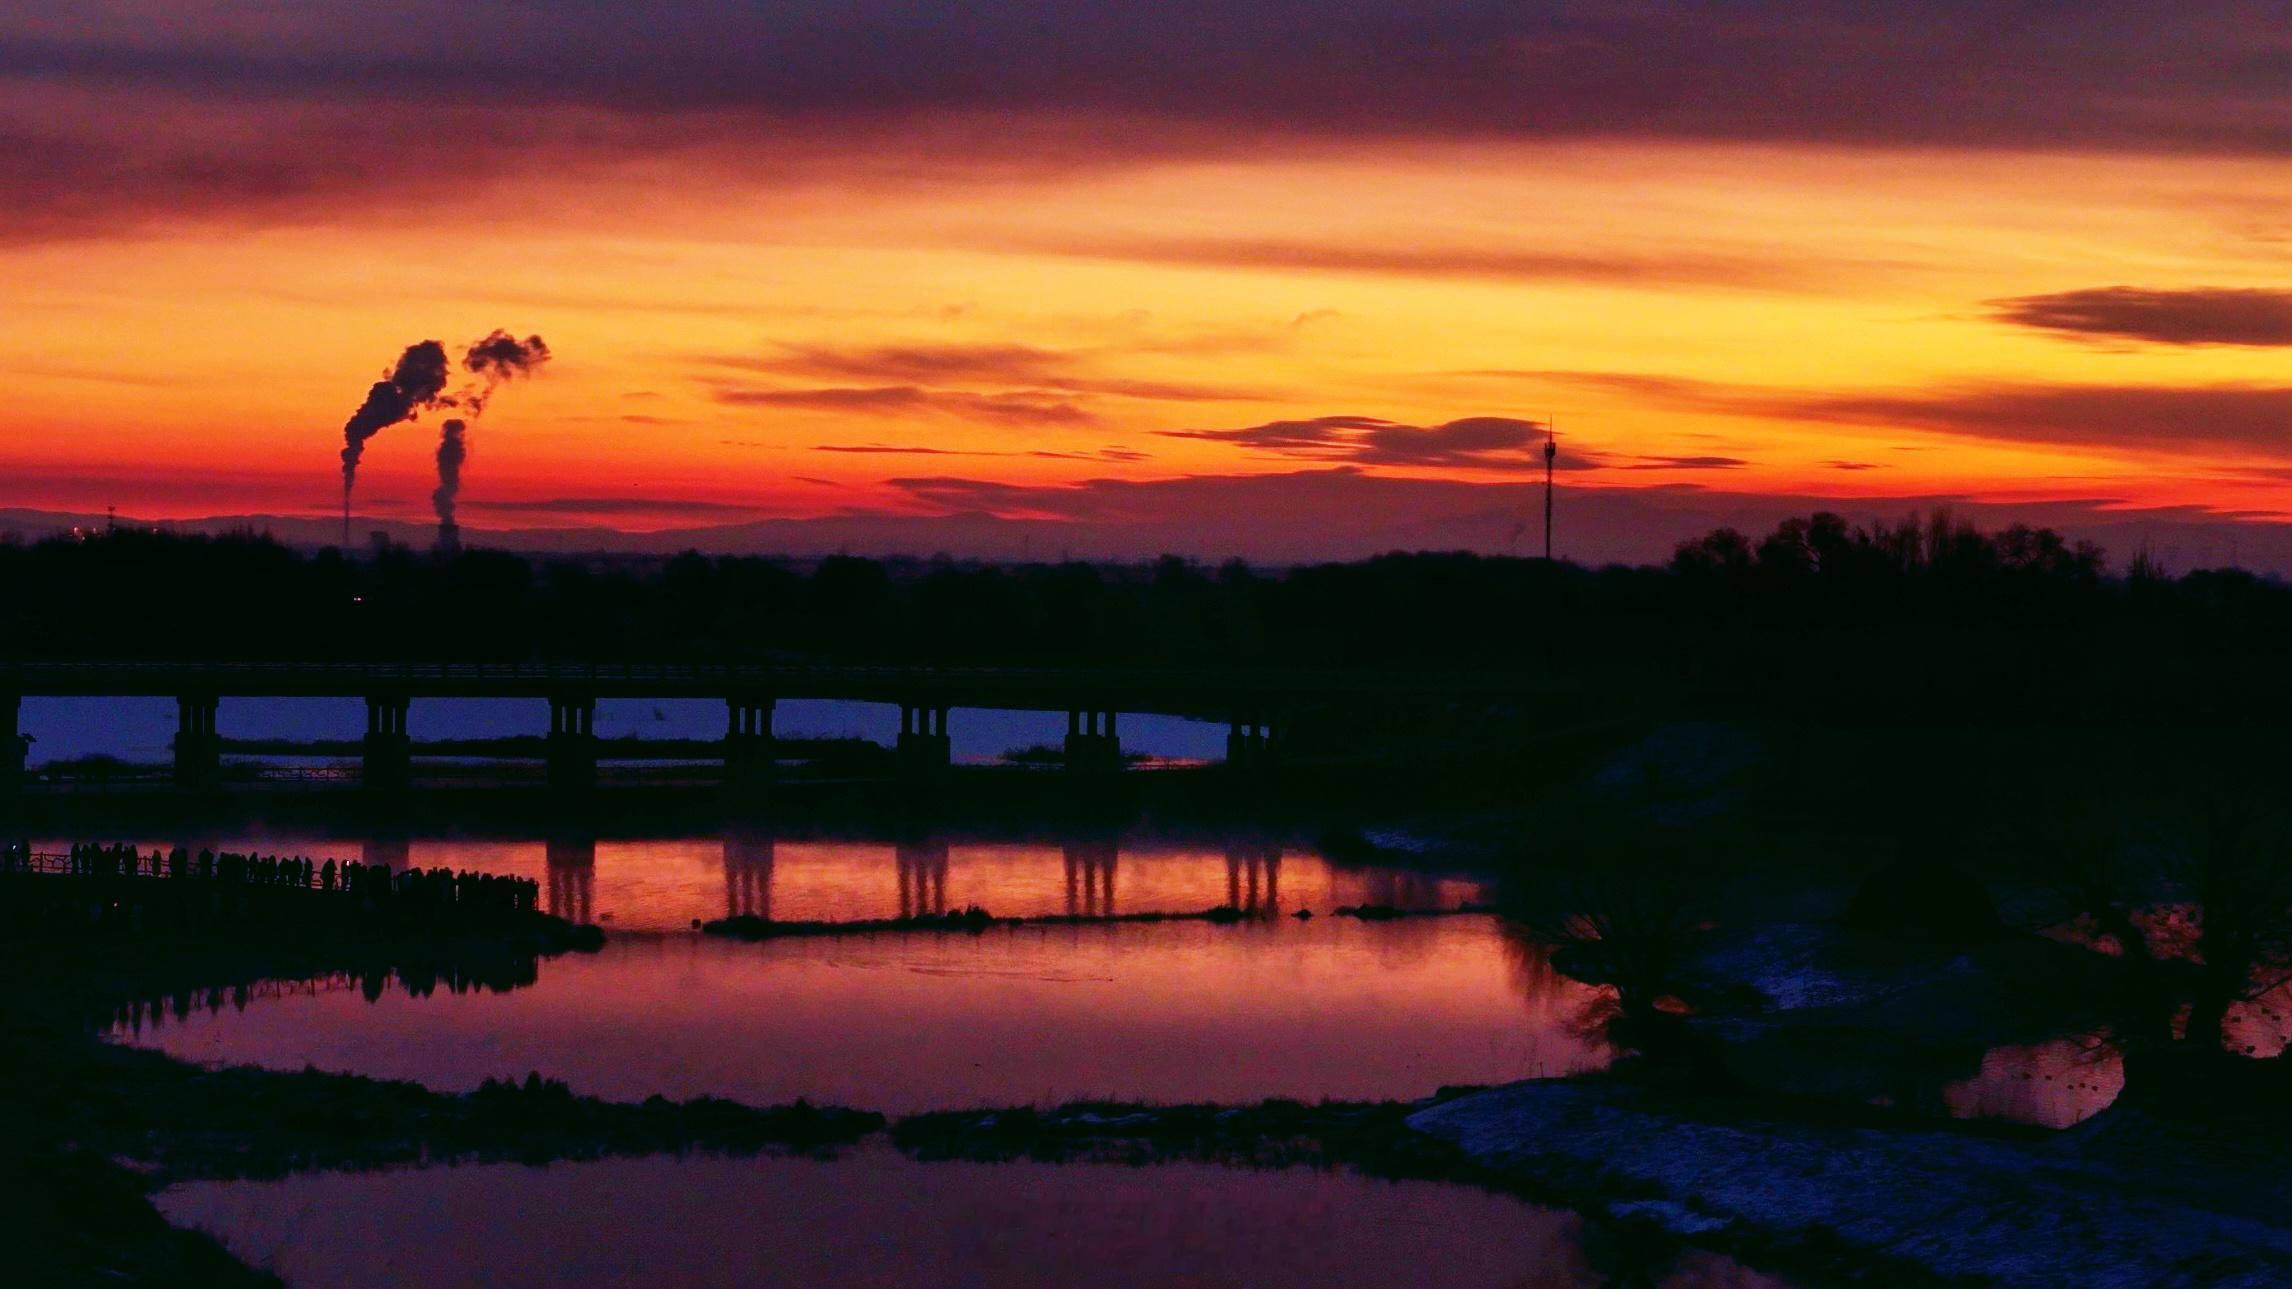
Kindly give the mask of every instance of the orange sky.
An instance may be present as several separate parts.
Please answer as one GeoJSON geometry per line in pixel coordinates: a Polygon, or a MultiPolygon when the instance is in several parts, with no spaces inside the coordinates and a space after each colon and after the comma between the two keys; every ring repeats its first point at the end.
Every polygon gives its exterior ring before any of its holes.
{"type": "MultiPolygon", "coordinates": [[[[467,341],[497,326],[545,335],[557,357],[541,379],[505,391],[473,436],[463,522],[482,528],[591,522],[643,529],[859,511],[930,515],[952,504],[923,479],[993,485],[991,510],[1023,518],[1073,484],[1319,471],[1502,484],[1536,476],[1530,423],[1558,418],[1570,487],[1862,499],[1878,514],[1900,498],[2170,506],[2281,518],[2292,508],[2292,399],[2284,380],[2292,159],[2263,143],[2122,137],[1887,137],[1880,126],[1791,139],[1788,129],[1315,130],[1277,119],[1170,120],[1166,109],[982,103],[838,121],[828,107],[712,103],[639,111],[608,85],[589,102],[474,104],[424,89],[249,88],[147,60],[234,47],[335,50],[324,30],[122,34],[34,7],[0,23],[0,137],[27,140],[11,189],[34,198],[0,229],[1,505],[175,517],[240,512],[323,515],[333,507],[341,424],[377,373],[411,340],[467,341]]],[[[368,448],[358,490],[361,515],[426,516],[435,427],[385,429],[368,448]]],[[[144,5],[95,5],[125,25],[144,5]]]]}

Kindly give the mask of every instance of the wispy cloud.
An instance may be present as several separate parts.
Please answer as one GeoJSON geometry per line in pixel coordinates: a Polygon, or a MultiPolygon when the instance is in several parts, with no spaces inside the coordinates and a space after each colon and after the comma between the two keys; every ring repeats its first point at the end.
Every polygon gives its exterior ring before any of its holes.
{"type": "Polygon", "coordinates": [[[1039,449],[1021,451],[969,450],[920,445],[870,443],[866,444],[817,444],[812,450],[821,452],[862,455],[980,457],[1011,457],[1117,463],[1133,463],[1150,459],[1148,454],[1117,446],[1110,446],[1094,450],[1061,450],[1039,449]]]}
{"type": "Polygon", "coordinates": [[[786,343],[760,356],[723,356],[705,360],[708,365],[841,382],[867,387],[902,386],[940,390],[952,386],[972,386],[971,392],[986,393],[1018,387],[1069,395],[1092,395],[1154,401],[1197,402],[1261,398],[1261,391],[1103,374],[1093,367],[1128,356],[1119,350],[1074,351],[1049,349],[1020,343],[913,343],[850,348],[786,343]]]}
{"type": "Polygon", "coordinates": [[[775,389],[723,388],[712,393],[715,401],[726,405],[879,416],[927,414],[1000,425],[1046,427],[1095,425],[1099,418],[1070,400],[1053,394],[1033,392],[986,394],[908,386],[894,386],[775,389]]]}
{"type": "Polygon", "coordinates": [[[1332,241],[1162,237],[1153,235],[1022,238],[1000,243],[1009,249],[1077,258],[1210,268],[1477,280],[1585,282],[1606,285],[1694,285],[1749,289],[1843,289],[1843,273],[1854,266],[1830,262],[1818,270],[1784,257],[1682,250],[1671,254],[1576,253],[1505,245],[1430,245],[1398,231],[1387,240],[1332,241]]]}
{"type": "Polygon", "coordinates": [[[917,445],[864,444],[846,445],[827,444],[814,446],[812,451],[861,455],[923,455],[946,456],[1006,456],[1011,454],[998,452],[976,452],[917,445]]]}
{"type": "Polygon", "coordinates": [[[2013,382],[1965,382],[1921,388],[1843,389],[1778,388],[1634,373],[1525,371],[1508,374],[1552,384],[1589,388],[1640,399],[1649,404],[1770,420],[1913,430],[2009,442],[2167,452],[2222,448],[2292,455],[2292,386],[2253,384],[2194,385],[2013,382]]]}
{"type": "Polygon", "coordinates": [[[1636,456],[1599,458],[1599,468],[1635,471],[1695,470],[1724,470],[1740,468],[1751,464],[1747,460],[1734,457],[1710,455],[1692,455],[1688,456],[1636,456]]]}

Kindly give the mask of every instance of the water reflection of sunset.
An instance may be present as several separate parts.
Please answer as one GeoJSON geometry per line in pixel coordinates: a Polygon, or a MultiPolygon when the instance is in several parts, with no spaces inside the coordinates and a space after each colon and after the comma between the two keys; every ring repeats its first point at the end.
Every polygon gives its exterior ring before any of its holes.
{"type": "Polygon", "coordinates": [[[1491,920],[1474,916],[1374,924],[1329,918],[1221,927],[1201,923],[1039,927],[732,944],[690,936],[614,940],[601,954],[548,960],[534,985],[504,993],[383,994],[372,1004],[352,990],[287,995],[146,1030],[142,1038],[182,1057],[349,1070],[464,1088],[488,1077],[546,1068],[581,1090],[614,1097],[724,1095],[760,1104],[807,1098],[894,1110],[1110,1096],[1161,1100],[1372,1099],[1421,1096],[1444,1084],[1500,1081],[1598,1068],[1607,1058],[1565,1020],[1594,990],[1554,976],[1528,998],[1491,920]]]}
{"type": "Polygon", "coordinates": [[[707,838],[506,840],[420,837],[358,844],[278,835],[257,840],[258,848],[531,877],[561,912],[588,912],[620,935],[601,956],[550,959],[536,984],[506,993],[412,998],[392,987],[370,1005],[358,990],[301,992],[178,1020],[148,1038],[185,1055],[396,1074],[450,1086],[540,1068],[606,1095],[717,1093],[766,1102],[798,1097],[907,1108],[1090,1095],[1223,1099],[1417,1096],[1442,1084],[1568,1073],[1605,1063],[1605,1046],[1580,1034],[1574,1020],[1598,991],[1546,970],[1523,971],[1522,945],[1484,915],[1367,924],[1328,915],[1341,904],[1447,908],[1483,896],[1477,880],[1330,863],[1313,851],[1260,836],[1189,841],[1099,834],[1059,842],[940,837],[872,841],[771,838],[737,832],[707,838]],[[874,918],[976,904],[1004,915],[1200,910],[1230,902],[1260,915],[1235,927],[1198,924],[994,928],[981,935],[918,934],[725,945],[688,934],[691,920],[744,912],[786,919],[874,918]]]}
{"type": "MultiPolygon", "coordinates": [[[[1269,918],[1362,905],[1449,909],[1484,896],[1478,880],[1395,869],[1333,865],[1309,848],[1262,837],[1189,842],[1163,838],[1096,835],[1057,841],[1017,841],[921,836],[905,840],[791,840],[735,832],[708,838],[503,840],[446,837],[347,840],[276,834],[196,843],[421,867],[441,867],[528,878],[541,883],[549,909],[625,931],[685,930],[695,920],[749,914],[788,920],[854,920],[977,907],[1005,917],[1100,913],[1195,912],[1228,904],[1269,918]]],[[[179,845],[178,839],[148,839],[142,847],[179,845]]]]}

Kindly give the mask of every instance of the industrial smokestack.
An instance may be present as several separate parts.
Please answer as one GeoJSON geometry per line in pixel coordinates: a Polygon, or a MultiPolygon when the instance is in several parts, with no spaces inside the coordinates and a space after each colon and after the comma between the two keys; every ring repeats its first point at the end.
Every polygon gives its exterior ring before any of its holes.
{"type": "MultiPolygon", "coordinates": [[[[463,408],[474,421],[503,382],[535,373],[552,355],[538,334],[521,340],[499,328],[466,347],[461,365],[477,381],[449,396],[444,392],[452,364],[442,343],[430,339],[408,346],[392,367],[372,385],[363,403],[345,424],[341,455],[343,486],[343,548],[349,548],[352,494],[365,443],[383,428],[416,417],[421,411],[447,407],[463,408]]],[[[439,485],[432,499],[441,523],[441,545],[459,544],[453,513],[461,465],[466,458],[466,422],[458,419],[447,422],[437,454],[439,485]]]]}
{"type": "Polygon", "coordinates": [[[432,496],[433,504],[439,523],[437,550],[441,555],[452,555],[459,551],[458,527],[455,517],[455,505],[460,485],[461,467],[467,458],[466,423],[457,417],[443,421],[441,437],[436,456],[439,483],[432,496]]]}
{"type": "Polygon", "coordinates": [[[373,385],[361,406],[344,425],[345,445],[341,452],[344,514],[344,549],[348,549],[351,493],[366,441],[385,427],[410,418],[421,410],[438,404],[449,375],[449,361],[442,343],[427,339],[409,346],[389,371],[373,385]]]}

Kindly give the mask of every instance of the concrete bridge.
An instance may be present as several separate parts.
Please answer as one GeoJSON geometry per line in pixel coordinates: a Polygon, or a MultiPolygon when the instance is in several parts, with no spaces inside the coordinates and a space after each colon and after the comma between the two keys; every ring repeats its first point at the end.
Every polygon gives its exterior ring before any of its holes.
{"type": "Polygon", "coordinates": [[[728,778],[766,778],[772,764],[772,712],[780,699],[832,699],[893,704],[902,710],[896,757],[904,772],[924,776],[949,765],[948,714],[957,707],[1067,712],[1066,765],[1077,773],[1110,773],[1122,767],[1117,712],[1165,714],[1228,721],[1228,764],[1252,771],[1277,764],[1286,752],[1289,716],[1300,705],[1382,701],[1523,700],[1549,691],[1534,674],[1235,668],[918,667],[852,664],[298,663],[28,662],[0,664],[0,776],[13,785],[24,769],[18,710],[24,696],[173,697],[179,705],[174,774],[184,788],[212,788],[220,782],[219,706],[228,698],[283,697],[363,698],[368,708],[363,771],[365,785],[382,791],[405,787],[410,777],[409,708],[425,698],[533,698],[549,703],[548,779],[556,787],[575,791],[595,783],[594,707],[600,698],[720,700],[728,707],[724,751],[728,778]]]}

